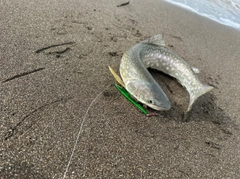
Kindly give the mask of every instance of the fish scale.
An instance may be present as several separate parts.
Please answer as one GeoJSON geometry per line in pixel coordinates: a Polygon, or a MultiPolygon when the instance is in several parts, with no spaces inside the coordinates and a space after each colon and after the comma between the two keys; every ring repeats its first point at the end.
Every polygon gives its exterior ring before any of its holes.
{"type": "Polygon", "coordinates": [[[201,83],[195,73],[199,70],[193,67],[192,67],[185,61],[180,57],[171,51],[165,48],[165,45],[162,34],[159,34],[137,44],[128,50],[123,56],[121,60],[120,67],[120,73],[124,83],[127,91],[139,101],[144,104],[154,109],[159,110],[168,110],[171,106],[168,98],[164,92],[154,79],[147,69],[148,68],[152,68],[163,72],[164,73],[177,79],[180,84],[186,88],[189,93],[190,97],[189,105],[187,111],[189,111],[196,100],[202,95],[208,92],[214,88],[211,86],[205,85],[201,83]]]}

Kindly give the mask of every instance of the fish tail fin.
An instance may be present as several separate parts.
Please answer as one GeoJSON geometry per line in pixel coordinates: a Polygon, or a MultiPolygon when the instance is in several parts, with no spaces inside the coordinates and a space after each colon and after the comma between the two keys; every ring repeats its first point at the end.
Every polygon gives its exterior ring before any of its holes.
{"type": "Polygon", "coordinates": [[[198,91],[194,93],[193,92],[191,93],[190,91],[190,102],[188,107],[187,112],[191,110],[193,104],[199,97],[208,92],[212,90],[213,88],[212,86],[206,85],[202,85],[202,86],[198,91]]]}

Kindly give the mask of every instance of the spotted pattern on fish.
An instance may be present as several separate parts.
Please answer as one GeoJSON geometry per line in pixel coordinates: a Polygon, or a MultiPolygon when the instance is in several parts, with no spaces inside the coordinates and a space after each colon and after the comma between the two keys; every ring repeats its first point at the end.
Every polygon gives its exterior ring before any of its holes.
{"type": "Polygon", "coordinates": [[[142,61],[140,56],[141,52],[141,48],[137,47],[139,46],[134,46],[124,54],[121,60],[120,67],[120,73],[127,91],[135,98],[142,103],[156,110],[166,110],[170,109],[171,106],[168,98],[165,94],[161,88],[148,71],[144,65],[142,61]]]}
{"type": "MultiPolygon", "coordinates": [[[[159,70],[177,79],[188,91],[190,96],[190,100],[189,105],[187,111],[189,111],[197,98],[204,94],[213,89],[213,87],[207,85],[203,85],[199,80],[194,71],[199,72],[199,70],[193,67],[193,68],[184,60],[180,57],[171,51],[165,48],[163,39],[161,33],[148,39],[134,46],[123,55],[120,66],[120,73],[128,91],[140,101],[144,103],[142,99],[137,98],[143,94],[140,93],[146,93],[146,91],[141,91],[141,88],[151,92],[150,94],[151,98],[157,98],[158,104],[166,104],[166,106],[170,105],[167,97],[160,87],[156,82],[146,68],[151,68],[159,70]],[[141,85],[148,84],[148,88],[146,89],[142,87],[138,90],[127,87],[130,82],[133,87],[133,83],[141,83],[141,85]],[[164,96],[164,100],[160,101],[164,96]],[[136,93],[141,94],[141,95],[136,95],[136,93]],[[157,92],[161,95],[156,95],[157,92]]],[[[151,105],[148,106],[152,107],[151,105]]]]}

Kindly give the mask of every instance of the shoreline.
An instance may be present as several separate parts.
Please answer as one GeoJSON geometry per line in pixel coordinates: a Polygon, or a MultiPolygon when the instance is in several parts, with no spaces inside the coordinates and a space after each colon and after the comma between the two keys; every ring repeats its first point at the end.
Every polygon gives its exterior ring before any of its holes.
{"type": "MultiPolygon", "coordinates": [[[[207,11],[209,12],[204,11],[206,12],[201,12],[195,9],[189,5],[186,5],[182,3],[170,1],[167,0],[165,1],[175,6],[182,8],[184,8],[184,9],[197,14],[203,17],[205,17],[209,19],[219,23],[226,26],[231,27],[235,29],[240,30],[240,24],[231,20],[224,18],[220,18],[213,15],[212,16],[212,12],[207,11]]],[[[216,3],[214,8],[223,8],[221,7],[216,7],[216,3]]],[[[223,10],[219,9],[217,10],[220,12],[223,10]]],[[[211,6],[211,3],[207,4],[210,6],[211,6]]],[[[235,14],[236,18],[238,16],[235,14]]],[[[240,13],[238,12],[234,11],[236,12],[235,13],[240,13]]],[[[224,13],[227,13],[227,9],[226,12],[224,13]]],[[[235,9],[230,9],[233,10],[235,9]]],[[[233,13],[232,15],[234,16],[233,13]]],[[[216,9],[215,10],[216,12],[216,9]]]]}

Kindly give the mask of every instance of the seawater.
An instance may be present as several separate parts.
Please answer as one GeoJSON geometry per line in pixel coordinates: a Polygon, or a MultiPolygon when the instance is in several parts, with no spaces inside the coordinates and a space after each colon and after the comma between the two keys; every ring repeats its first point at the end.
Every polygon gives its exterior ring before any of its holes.
{"type": "Polygon", "coordinates": [[[192,11],[198,14],[206,17],[225,25],[233,27],[240,30],[240,0],[164,0],[171,3],[182,7],[192,11]]]}

